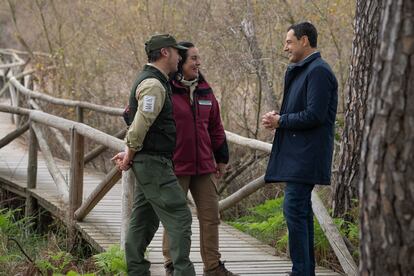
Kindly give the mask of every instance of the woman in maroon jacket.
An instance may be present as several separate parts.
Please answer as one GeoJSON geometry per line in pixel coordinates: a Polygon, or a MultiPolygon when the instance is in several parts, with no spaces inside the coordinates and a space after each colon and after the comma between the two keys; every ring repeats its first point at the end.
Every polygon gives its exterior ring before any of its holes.
{"type": "MultiPolygon", "coordinates": [[[[220,261],[218,227],[220,222],[218,205],[217,180],[224,172],[229,156],[225,133],[220,116],[219,106],[211,88],[199,71],[200,63],[199,50],[191,42],[181,42],[179,44],[189,49],[178,52],[182,58],[178,66],[178,71],[171,79],[173,110],[177,131],[175,152],[173,157],[175,173],[186,195],[190,190],[197,208],[200,231],[200,251],[204,266],[204,275],[225,276],[236,275],[224,268],[224,263],[220,261]]],[[[168,243],[164,232],[163,251],[165,261],[166,275],[173,275],[173,268],[169,254],[168,243]]]]}

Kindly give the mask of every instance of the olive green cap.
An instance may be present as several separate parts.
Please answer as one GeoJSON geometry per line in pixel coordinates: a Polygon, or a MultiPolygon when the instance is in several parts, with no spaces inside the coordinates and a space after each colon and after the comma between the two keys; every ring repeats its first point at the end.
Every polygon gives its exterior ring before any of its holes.
{"type": "Polygon", "coordinates": [[[145,43],[145,50],[147,54],[155,50],[162,49],[160,48],[172,47],[178,49],[186,50],[189,48],[178,45],[176,39],[172,36],[168,34],[161,34],[159,35],[154,35],[146,42],[145,43]]]}

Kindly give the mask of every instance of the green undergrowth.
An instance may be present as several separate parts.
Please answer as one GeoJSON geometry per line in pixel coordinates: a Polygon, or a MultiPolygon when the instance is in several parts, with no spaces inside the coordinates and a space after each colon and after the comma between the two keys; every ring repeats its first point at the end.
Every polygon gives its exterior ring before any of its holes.
{"type": "MultiPolygon", "coordinates": [[[[287,254],[288,240],[287,226],[283,214],[283,197],[275,199],[265,201],[265,203],[249,209],[249,214],[228,223],[234,227],[257,238],[265,243],[270,245],[275,248],[277,254],[282,255],[287,254]]],[[[340,266],[330,245],[328,240],[325,236],[316,218],[314,220],[314,236],[315,254],[318,264],[332,268],[336,270],[340,270],[340,266]]],[[[341,234],[349,243],[352,248],[358,248],[359,231],[358,224],[347,222],[340,218],[335,218],[334,222],[338,228],[341,234]]],[[[358,253],[355,249],[352,253],[355,259],[358,259],[358,253]]]]}
{"type": "Polygon", "coordinates": [[[17,275],[67,275],[71,276],[84,275],[88,276],[97,275],[126,275],[126,267],[124,251],[117,245],[110,247],[107,251],[98,254],[92,250],[90,246],[78,240],[74,244],[68,245],[66,229],[58,223],[51,224],[45,233],[40,233],[34,226],[34,218],[23,217],[20,209],[0,209],[0,276],[17,275]]]}

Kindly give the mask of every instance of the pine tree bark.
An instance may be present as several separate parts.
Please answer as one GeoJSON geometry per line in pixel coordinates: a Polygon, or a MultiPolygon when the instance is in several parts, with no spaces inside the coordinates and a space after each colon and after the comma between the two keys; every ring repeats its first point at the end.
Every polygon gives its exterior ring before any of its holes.
{"type": "Polygon", "coordinates": [[[368,92],[368,107],[362,146],[360,178],[361,238],[360,271],[361,275],[413,275],[414,269],[414,111],[414,6],[413,0],[386,0],[382,9],[379,34],[380,44],[375,57],[374,69],[368,92]]]}
{"type": "Polygon", "coordinates": [[[378,39],[378,35],[381,1],[372,1],[358,0],[356,5],[355,26],[355,34],[354,38],[349,79],[347,89],[345,89],[346,96],[345,121],[339,157],[340,159],[337,175],[333,181],[333,212],[335,217],[345,217],[349,210],[355,205],[355,201],[358,197],[358,187],[361,145],[364,126],[365,113],[367,108],[366,103],[368,91],[369,80],[371,79],[373,59],[378,39]]]}

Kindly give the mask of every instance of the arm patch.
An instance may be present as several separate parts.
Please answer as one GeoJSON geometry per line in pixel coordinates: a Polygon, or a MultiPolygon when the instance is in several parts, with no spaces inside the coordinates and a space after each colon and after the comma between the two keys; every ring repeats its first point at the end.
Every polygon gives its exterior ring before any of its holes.
{"type": "Polygon", "coordinates": [[[154,112],[155,101],[156,97],[155,96],[145,95],[143,98],[143,104],[142,111],[145,112],[154,112]]]}

